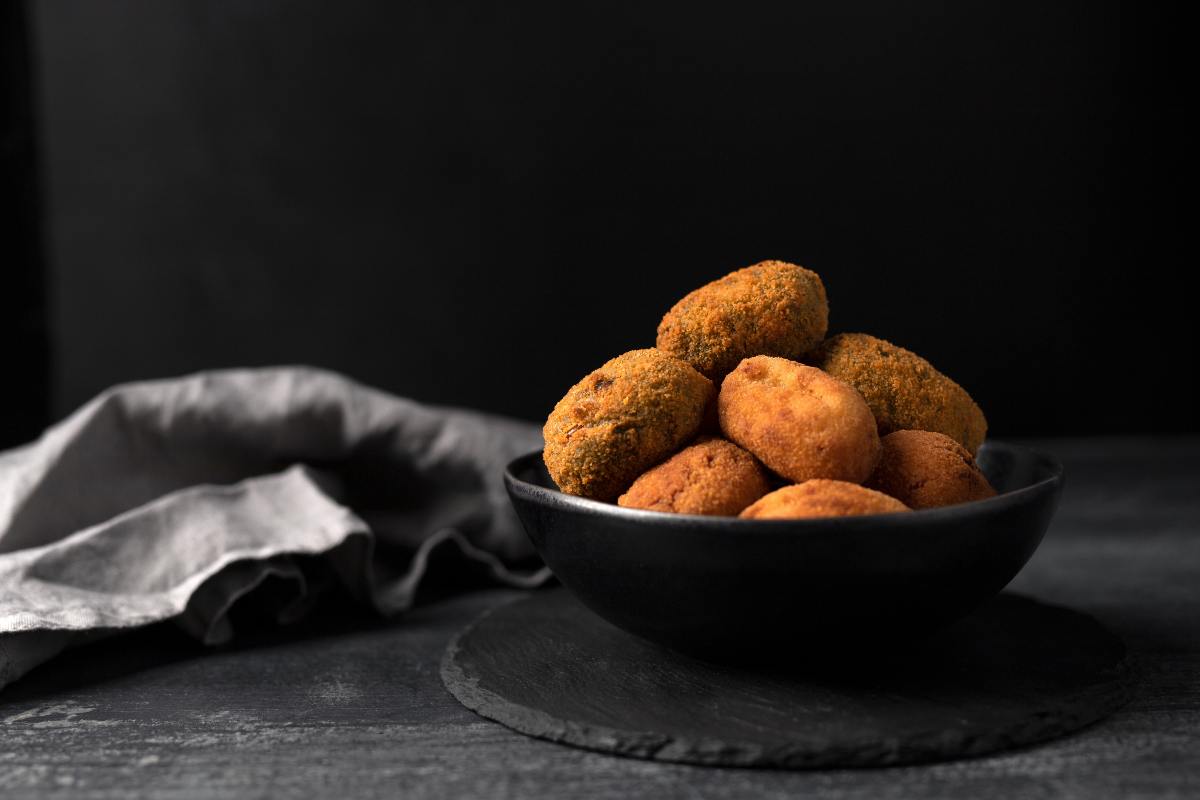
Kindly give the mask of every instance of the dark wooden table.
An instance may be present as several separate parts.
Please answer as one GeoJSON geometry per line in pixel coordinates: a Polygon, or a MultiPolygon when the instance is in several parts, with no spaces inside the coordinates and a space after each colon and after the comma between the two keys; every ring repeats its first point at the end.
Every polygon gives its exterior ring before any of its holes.
{"type": "Polygon", "coordinates": [[[520,595],[512,591],[486,591],[429,604],[390,624],[319,620],[302,636],[276,630],[222,651],[204,651],[168,627],[115,638],[67,654],[0,693],[0,797],[46,796],[125,797],[135,794],[178,797],[304,796],[437,798],[514,797],[622,798],[829,797],[835,798],[1200,797],[1200,438],[1184,440],[1080,440],[1037,443],[1067,462],[1065,501],[1046,541],[1011,588],[1092,613],[1128,642],[1141,677],[1133,701],[1116,715],[1076,735],[1050,744],[992,757],[929,766],[858,771],[786,772],[705,769],[614,758],[526,738],[464,710],[444,691],[437,664],[451,634],[486,609],[520,595]]]}

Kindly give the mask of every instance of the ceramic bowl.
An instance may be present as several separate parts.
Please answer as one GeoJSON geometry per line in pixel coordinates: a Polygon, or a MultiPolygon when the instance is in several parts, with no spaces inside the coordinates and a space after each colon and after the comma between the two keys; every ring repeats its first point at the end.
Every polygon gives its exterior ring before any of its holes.
{"type": "Polygon", "coordinates": [[[548,476],[539,450],[512,461],[505,473],[506,488],[533,544],[563,585],[593,611],[620,628],[654,642],[710,658],[740,658],[830,643],[859,648],[932,631],[966,614],[1006,586],[1036,550],[1054,513],[1064,479],[1061,464],[1046,454],[1015,445],[991,442],[982,446],[976,461],[1000,494],[989,499],[940,508],[895,514],[798,520],[757,520],[672,514],[624,508],[562,493],[548,476]]]}

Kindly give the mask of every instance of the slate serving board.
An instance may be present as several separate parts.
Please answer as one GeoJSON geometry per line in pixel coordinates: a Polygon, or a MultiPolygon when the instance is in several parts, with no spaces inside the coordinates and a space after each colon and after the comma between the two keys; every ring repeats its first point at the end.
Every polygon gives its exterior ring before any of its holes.
{"type": "Polygon", "coordinates": [[[627,634],[599,618],[562,589],[552,589],[502,607],[480,618],[450,643],[442,663],[442,682],[466,707],[526,735],[622,756],[706,765],[793,768],[882,766],[968,757],[1056,738],[1099,720],[1121,706],[1130,696],[1131,681],[1123,644],[1090,616],[1013,594],[1002,594],[968,617],[933,637],[842,658],[797,648],[798,656],[767,670],[698,661],[627,634]]]}

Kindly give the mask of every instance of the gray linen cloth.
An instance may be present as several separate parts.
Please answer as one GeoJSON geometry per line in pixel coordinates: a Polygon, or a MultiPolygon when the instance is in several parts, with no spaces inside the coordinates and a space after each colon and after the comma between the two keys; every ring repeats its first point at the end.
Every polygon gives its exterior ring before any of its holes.
{"type": "Polygon", "coordinates": [[[29,446],[0,454],[0,687],[71,645],[126,628],[172,619],[205,643],[221,643],[232,636],[229,607],[271,577],[293,587],[293,599],[280,616],[298,618],[317,595],[314,574],[340,584],[378,613],[393,614],[410,607],[433,550],[445,546],[461,556],[457,564],[486,572],[501,583],[521,587],[539,586],[549,575],[536,559],[505,494],[500,474],[508,460],[542,444],[535,425],[462,410],[432,408],[359,385],[337,374],[305,367],[211,371],[177,379],[134,383],[107,390],[29,446]]]}

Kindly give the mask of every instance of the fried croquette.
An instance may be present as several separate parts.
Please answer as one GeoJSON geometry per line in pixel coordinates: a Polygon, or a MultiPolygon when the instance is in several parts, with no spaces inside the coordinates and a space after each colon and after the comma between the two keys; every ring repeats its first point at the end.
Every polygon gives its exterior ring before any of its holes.
{"type": "Polygon", "coordinates": [[[882,437],[882,454],[879,466],[865,485],[898,499],[914,509],[944,506],[992,497],[996,493],[966,448],[947,435],[931,431],[901,430],[882,437]]]}
{"type": "Polygon", "coordinates": [[[657,347],[689,363],[716,383],[747,357],[763,354],[798,359],[821,341],[827,331],[828,307],[824,286],[816,273],[796,265],[779,261],[766,261],[736,271],[691,292],[674,305],[663,318],[657,330],[657,347]]]}
{"type": "Polygon", "coordinates": [[[627,492],[619,497],[618,504],[624,507],[685,514],[724,516],[734,516],[770,490],[767,473],[751,454],[731,442],[717,438],[703,438],[635,479],[627,492]]]}
{"type": "Polygon", "coordinates": [[[563,492],[604,501],[613,501],[643,472],[664,459],[697,434],[706,406],[715,390],[711,382],[685,363],[655,348],[630,351],[613,359],[574,385],[552,410],[543,429],[545,443],[543,458],[551,477],[563,492]]]}
{"type": "Polygon", "coordinates": [[[886,435],[898,430],[926,430],[946,434],[960,443],[974,456],[986,435],[987,423],[982,411],[965,390],[918,355],[882,339],[859,333],[848,333],[832,336],[802,360],[857,388],[876,417],[880,435],[886,435]]]}
{"type": "Polygon", "coordinates": [[[749,451],[774,472],[797,483],[818,477],[861,483],[871,475],[879,460],[880,444],[875,421],[865,401],[854,388],[817,369],[778,357],[757,356],[743,360],[723,381],[718,398],[720,425],[726,437],[749,451]]]}
{"type": "Polygon", "coordinates": [[[852,483],[837,480],[813,479],[797,485],[787,486],[765,495],[740,513],[738,517],[753,519],[773,519],[851,516],[910,511],[904,503],[883,493],[852,483]]]}

